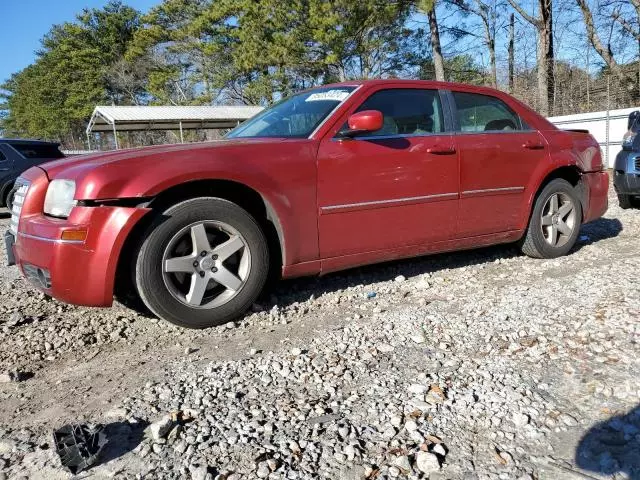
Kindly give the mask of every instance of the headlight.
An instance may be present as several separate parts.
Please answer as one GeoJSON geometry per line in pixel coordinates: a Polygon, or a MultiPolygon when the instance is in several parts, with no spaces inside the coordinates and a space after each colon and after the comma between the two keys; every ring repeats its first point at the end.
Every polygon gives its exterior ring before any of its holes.
{"type": "Polygon", "coordinates": [[[52,216],[64,218],[68,217],[72,209],[77,203],[74,199],[76,185],[74,181],[61,179],[57,179],[50,182],[46,195],[44,205],[44,213],[52,216]]]}
{"type": "Polygon", "coordinates": [[[634,131],[628,130],[623,137],[622,143],[622,147],[625,148],[625,147],[630,148],[632,145],[637,135],[637,132],[632,132],[634,131]]]}

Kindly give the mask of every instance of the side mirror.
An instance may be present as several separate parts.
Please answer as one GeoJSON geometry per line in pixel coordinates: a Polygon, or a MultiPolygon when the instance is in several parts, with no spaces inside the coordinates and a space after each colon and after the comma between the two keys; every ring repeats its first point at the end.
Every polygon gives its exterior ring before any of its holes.
{"type": "Polygon", "coordinates": [[[353,137],[359,134],[377,131],[383,127],[383,122],[384,120],[383,115],[380,111],[374,110],[367,110],[355,113],[348,118],[348,123],[349,129],[339,132],[339,137],[353,137]]]}
{"type": "Polygon", "coordinates": [[[633,112],[629,114],[628,121],[628,125],[627,129],[630,131],[640,116],[640,111],[633,111],[633,112]]]}

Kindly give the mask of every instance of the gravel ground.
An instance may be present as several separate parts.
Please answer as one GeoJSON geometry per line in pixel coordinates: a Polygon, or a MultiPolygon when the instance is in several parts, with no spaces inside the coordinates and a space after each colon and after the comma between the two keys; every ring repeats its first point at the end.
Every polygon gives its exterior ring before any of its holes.
{"type": "MultiPolygon", "coordinates": [[[[205,331],[184,331],[118,306],[105,310],[65,306],[30,289],[14,268],[0,267],[0,478],[63,479],[73,476],[61,467],[52,445],[52,429],[74,422],[103,424],[109,440],[99,465],[88,471],[89,478],[284,479],[382,479],[386,478],[477,479],[640,478],[640,323],[640,294],[636,278],[640,265],[640,211],[622,211],[612,199],[607,217],[583,227],[578,245],[568,257],[549,261],[533,261],[507,246],[429,257],[364,268],[323,278],[281,282],[241,322],[205,331]]],[[[0,227],[9,224],[5,214],[0,227]]]]}

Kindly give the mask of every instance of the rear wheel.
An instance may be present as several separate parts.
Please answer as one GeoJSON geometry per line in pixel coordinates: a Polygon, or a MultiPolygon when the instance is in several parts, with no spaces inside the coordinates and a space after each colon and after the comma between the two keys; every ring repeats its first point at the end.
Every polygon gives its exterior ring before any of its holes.
{"type": "Polygon", "coordinates": [[[149,309],[160,317],[182,327],[193,328],[205,328],[228,322],[242,315],[256,299],[264,286],[269,268],[269,255],[265,236],[256,222],[248,213],[234,203],[218,198],[197,198],[182,202],[170,208],[152,224],[138,253],[135,270],[136,285],[142,299],[149,309]]]}
{"type": "Polygon", "coordinates": [[[555,179],[548,183],[539,194],[535,202],[526,234],[522,241],[521,248],[526,255],[536,258],[555,258],[567,254],[576,242],[582,219],[582,210],[580,202],[573,186],[564,179],[555,179]]]}

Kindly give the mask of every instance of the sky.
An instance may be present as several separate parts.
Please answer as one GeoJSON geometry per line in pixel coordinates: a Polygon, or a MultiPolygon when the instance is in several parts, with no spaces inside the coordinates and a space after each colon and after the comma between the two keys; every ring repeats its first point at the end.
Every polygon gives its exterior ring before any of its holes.
{"type": "MultiPolygon", "coordinates": [[[[40,40],[50,29],[52,25],[74,20],[77,13],[81,12],[83,8],[99,8],[104,6],[109,0],[0,0],[0,74],[0,84],[14,73],[22,69],[32,63],[35,57],[35,52],[40,46],[40,40]]],[[[154,5],[159,3],[159,0],[127,0],[125,4],[144,12],[154,5]]]]}

